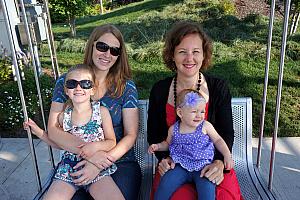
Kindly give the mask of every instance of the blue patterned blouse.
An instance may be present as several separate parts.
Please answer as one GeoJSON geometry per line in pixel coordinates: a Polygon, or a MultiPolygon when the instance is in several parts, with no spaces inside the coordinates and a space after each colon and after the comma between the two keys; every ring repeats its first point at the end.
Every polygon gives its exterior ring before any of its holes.
{"type": "MultiPolygon", "coordinates": [[[[123,130],[122,109],[127,108],[138,108],[138,95],[137,90],[135,84],[132,80],[127,80],[124,92],[119,98],[112,97],[107,93],[99,100],[103,106],[107,107],[110,113],[112,120],[117,142],[119,142],[124,135],[123,130]]],[[[66,74],[59,77],[56,83],[53,94],[52,101],[54,102],[65,103],[68,98],[64,91],[64,87],[63,87],[66,74]]],[[[120,160],[116,162],[125,161],[135,161],[134,151],[132,147],[120,160]]]]}

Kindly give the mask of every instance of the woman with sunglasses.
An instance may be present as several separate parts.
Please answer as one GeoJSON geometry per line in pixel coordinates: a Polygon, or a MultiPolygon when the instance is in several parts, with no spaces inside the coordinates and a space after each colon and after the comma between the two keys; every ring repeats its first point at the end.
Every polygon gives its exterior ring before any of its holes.
{"type": "MultiPolygon", "coordinates": [[[[91,101],[91,96],[93,96],[96,88],[94,72],[85,65],[77,65],[69,70],[66,75],[64,87],[66,95],[68,96],[70,101],[67,103],[63,113],[60,115],[58,120],[60,125],[64,130],[81,139],[81,144],[76,154],[65,150],[61,157],[61,159],[54,175],[53,181],[43,199],[49,200],[52,199],[71,199],[77,190],[81,188],[87,189],[94,199],[105,199],[109,198],[116,199],[125,199],[110,175],[114,173],[117,169],[116,165],[114,164],[102,171],[90,182],[86,182],[84,186],[74,185],[73,178],[70,174],[77,171],[73,167],[83,159],[92,156],[95,152],[103,150],[107,151],[113,148],[116,144],[116,138],[115,136],[111,118],[107,107],[101,106],[99,101],[91,101]]],[[[27,122],[23,124],[25,128],[31,127],[33,133],[50,145],[54,147],[58,147],[55,143],[50,140],[44,130],[40,129],[31,119],[27,122]]]]}
{"type": "MultiPolygon", "coordinates": [[[[74,183],[81,185],[91,181],[98,175],[100,171],[116,163],[118,170],[111,176],[121,191],[125,199],[129,200],[133,200],[137,199],[139,191],[141,179],[141,170],[135,158],[133,148],[138,132],[138,97],[136,88],[134,83],[131,79],[131,73],[123,37],[120,31],[114,25],[101,25],[93,30],[86,45],[84,59],[84,63],[93,69],[98,87],[92,100],[100,101],[103,106],[107,107],[110,113],[112,120],[117,143],[116,146],[109,151],[99,151],[87,158],[90,162],[84,160],[78,163],[74,168],[80,168],[77,172],[70,174],[75,178],[74,183]]],[[[62,75],[57,81],[54,91],[52,101],[48,122],[48,126],[49,138],[62,148],[74,153],[78,153],[79,149],[78,147],[81,143],[80,139],[64,131],[58,126],[57,119],[61,111],[63,111],[67,98],[63,88],[63,84],[66,76],[62,75]]],[[[83,190],[79,190],[73,199],[85,199],[86,194],[83,190]]]]}

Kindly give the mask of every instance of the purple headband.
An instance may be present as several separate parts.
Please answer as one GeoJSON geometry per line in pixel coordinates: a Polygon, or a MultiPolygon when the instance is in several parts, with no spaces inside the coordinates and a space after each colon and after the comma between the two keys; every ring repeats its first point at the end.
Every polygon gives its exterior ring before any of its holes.
{"type": "Polygon", "coordinates": [[[186,106],[193,107],[197,105],[197,104],[201,102],[206,103],[206,100],[198,94],[194,92],[190,92],[185,95],[184,100],[178,107],[182,107],[186,106]]]}

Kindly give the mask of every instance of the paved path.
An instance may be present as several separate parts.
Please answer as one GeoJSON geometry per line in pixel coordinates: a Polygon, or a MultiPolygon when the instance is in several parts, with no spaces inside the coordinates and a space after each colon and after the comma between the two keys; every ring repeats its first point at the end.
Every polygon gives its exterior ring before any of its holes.
{"type": "MultiPolygon", "coordinates": [[[[24,138],[2,138],[0,145],[0,200],[29,200],[33,198],[37,192],[37,185],[30,152],[30,148],[28,143],[28,139],[24,138]]],[[[300,137],[296,138],[280,138],[278,139],[274,173],[274,182],[273,189],[278,200],[298,200],[300,196],[300,150],[299,146],[300,142],[300,137]]],[[[44,183],[47,177],[50,166],[48,155],[47,145],[39,140],[34,140],[41,177],[42,183],[44,183]]],[[[261,173],[266,181],[268,181],[269,160],[270,156],[271,139],[268,138],[263,140],[263,147],[261,165],[261,173]]],[[[258,139],[253,139],[253,162],[256,162],[257,144],[258,139]]],[[[54,153],[56,162],[59,160],[58,156],[59,152],[55,149],[54,153]]]]}
{"type": "MultiPolygon", "coordinates": [[[[300,200],[300,137],[293,137],[291,138],[278,138],[276,146],[275,165],[274,169],[273,184],[273,190],[277,198],[275,199],[284,200],[300,200]]],[[[273,139],[269,138],[264,139],[262,144],[261,165],[261,174],[268,186],[269,174],[269,164],[271,155],[270,151],[273,139]]],[[[253,163],[256,163],[256,160],[258,139],[254,138],[252,141],[253,147],[253,163]]]]}

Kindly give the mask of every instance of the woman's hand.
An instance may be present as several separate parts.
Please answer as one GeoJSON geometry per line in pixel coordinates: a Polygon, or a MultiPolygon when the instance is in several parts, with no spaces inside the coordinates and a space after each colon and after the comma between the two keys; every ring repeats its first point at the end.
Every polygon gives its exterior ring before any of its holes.
{"type": "Polygon", "coordinates": [[[91,163],[85,160],[80,161],[82,162],[77,163],[74,167],[74,169],[81,169],[71,174],[70,175],[74,178],[73,181],[76,185],[86,185],[90,183],[93,179],[95,179],[102,169],[99,169],[98,167],[91,163]],[[81,168],[82,167],[84,168],[81,168]]]}
{"type": "Polygon", "coordinates": [[[86,158],[90,157],[97,152],[97,150],[94,145],[95,143],[93,142],[89,142],[91,143],[87,143],[79,145],[78,148],[80,148],[79,156],[85,159],[86,158]]]}
{"type": "Polygon", "coordinates": [[[106,152],[104,151],[99,151],[97,152],[88,159],[89,161],[93,163],[100,169],[105,169],[111,166],[115,161],[115,159],[106,152]]]}
{"type": "Polygon", "coordinates": [[[161,160],[161,161],[158,166],[158,171],[161,177],[162,176],[169,170],[172,169],[174,169],[175,165],[175,164],[171,158],[169,157],[166,158],[161,160]]]}
{"type": "Polygon", "coordinates": [[[224,169],[224,165],[222,161],[220,160],[215,160],[214,162],[209,165],[205,166],[202,170],[200,176],[201,177],[205,177],[209,179],[209,180],[217,185],[218,185],[223,181],[224,177],[223,171],[224,169]]]}

